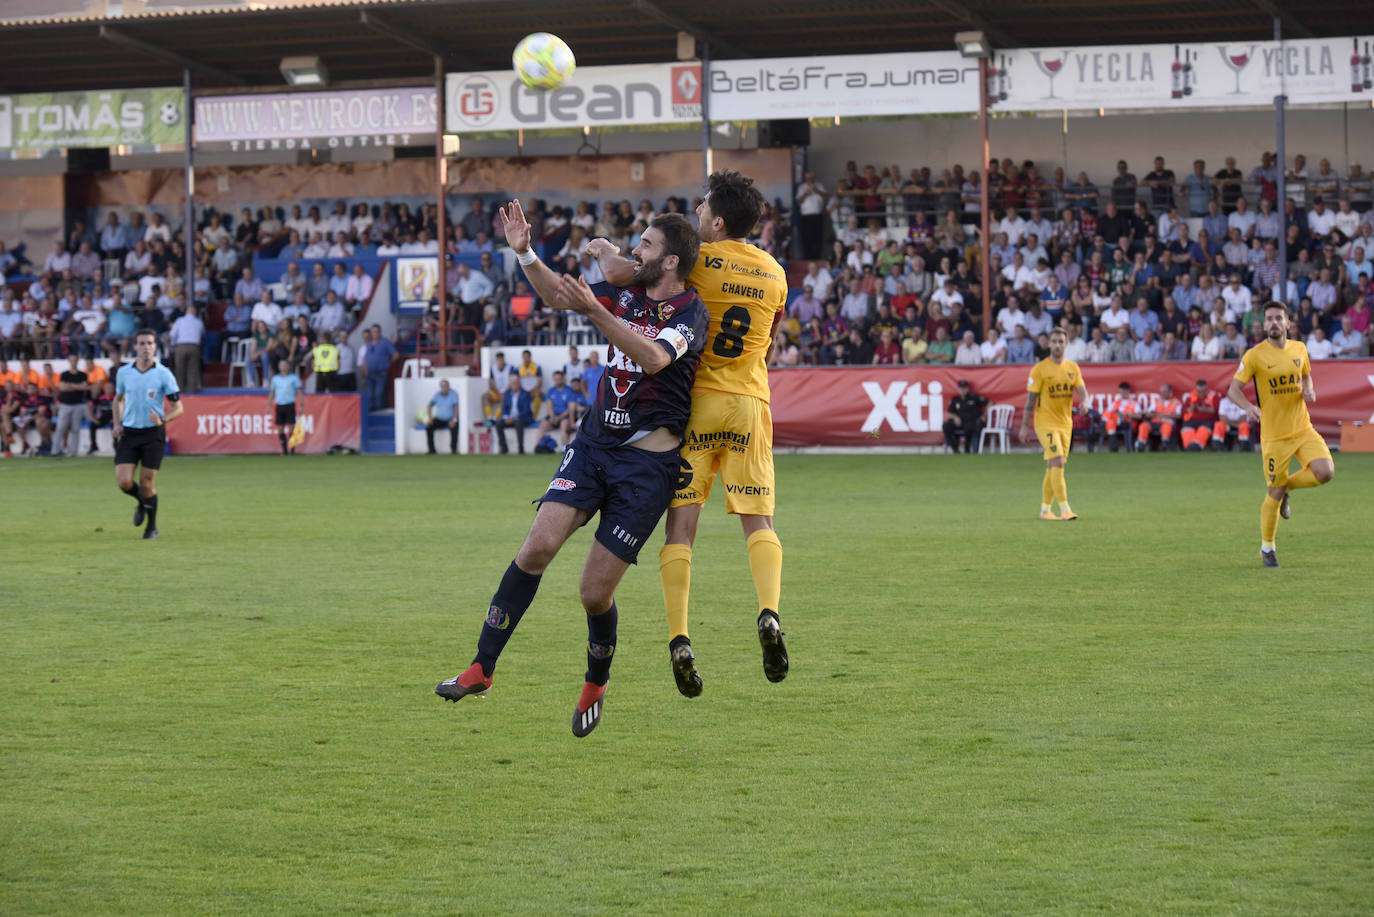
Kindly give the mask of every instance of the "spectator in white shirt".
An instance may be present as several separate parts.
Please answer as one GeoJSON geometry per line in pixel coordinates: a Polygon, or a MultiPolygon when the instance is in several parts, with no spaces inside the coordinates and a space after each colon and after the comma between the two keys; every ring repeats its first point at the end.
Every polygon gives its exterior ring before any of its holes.
{"type": "Polygon", "coordinates": [[[1013,262],[1002,269],[1002,276],[1012,283],[1014,290],[1018,291],[1034,287],[1035,273],[1027,266],[1021,253],[1017,251],[1013,256],[1013,262]]]}
{"type": "Polygon", "coordinates": [[[1307,351],[1310,359],[1332,359],[1335,355],[1335,349],[1332,342],[1327,339],[1322,328],[1318,326],[1313,329],[1306,342],[1307,351]]]}
{"type": "Polygon", "coordinates": [[[968,366],[973,365],[982,365],[983,361],[980,346],[975,340],[974,331],[966,330],[963,335],[962,341],[956,349],[954,361],[954,365],[968,366]]]}
{"type": "Polygon", "coordinates": [[[1082,336],[1080,323],[1074,322],[1069,325],[1067,330],[1068,340],[1064,354],[1065,358],[1077,362],[1087,362],[1087,349],[1088,343],[1082,336]]]}
{"type": "Polygon", "coordinates": [[[939,290],[932,294],[931,301],[940,305],[944,314],[949,315],[950,305],[957,304],[962,307],[965,302],[963,294],[955,289],[953,277],[947,277],[939,290]]]}
{"type": "Polygon", "coordinates": [[[980,347],[981,362],[985,365],[1005,364],[1007,354],[1006,345],[995,327],[989,330],[986,338],[980,347]]]}
{"type": "Polygon", "coordinates": [[[998,222],[996,232],[1004,233],[1009,244],[1013,246],[1020,245],[1023,237],[1027,231],[1027,222],[1014,210],[1009,212],[998,222]]]}
{"type": "Polygon", "coordinates": [[[352,256],[354,252],[354,247],[348,240],[347,233],[340,231],[334,235],[335,240],[333,244],[329,247],[327,257],[334,258],[347,258],[352,256]]]}
{"type": "Polygon", "coordinates": [[[1307,221],[1309,232],[1314,240],[1326,241],[1336,225],[1336,214],[1326,208],[1324,199],[1319,196],[1314,199],[1312,210],[1307,213],[1307,221]]]}
{"type": "Polygon", "coordinates": [[[833,279],[824,261],[812,261],[808,267],[808,272],[804,280],[805,283],[810,283],[813,288],[813,296],[823,304],[827,299],[833,283],[833,279]]]}
{"type": "Polygon", "coordinates": [[[67,252],[62,239],[57,239],[54,244],[54,250],[46,258],[44,264],[44,273],[59,277],[62,272],[71,268],[71,255],[67,252]]]}
{"type": "Polygon", "coordinates": [[[154,212],[151,216],[151,223],[147,228],[144,234],[144,241],[150,245],[157,241],[162,241],[165,245],[170,245],[172,238],[171,228],[165,222],[160,212],[154,212]]]}
{"type": "Polygon", "coordinates": [[[232,238],[227,229],[223,226],[219,214],[211,214],[209,225],[201,233],[201,243],[207,250],[214,251],[231,243],[232,238]]]}
{"type": "Polygon", "coordinates": [[[1196,361],[1212,361],[1219,360],[1221,356],[1221,341],[1215,336],[1212,324],[1204,322],[1201,326],[1198,335],[1193,341],[1191,348],[1192,359],[1196,361]]]}
{"type": "Polygon", "coordinates": [[[1239,229],[1243,240],[1248,242],[1254,232],[1256,221],[1256,217],[1254,213],[1248,210],[1248,203],[1244,197],[1239,197],[1236,202],[1236,209],[1227,219],[1228,229],[1239,229]]]}
{"type": "Polygon", "coordinates": [[[259,300],[254,304],[250,316],[250,321],[254,323],[261,321],[265,323],[268,328],[274,331],[283,319],[283,312],[281,307],[273,301],[270,290],[262,289],[259,300]]]}
{"type": "MultiPolygon", "coordinates": [[[[1230,284],[1221,291],[1220,295],[1229,313],[1235,316],[1243,315],[1251,309],[1252,295],[1249,288],[1242,286],[1239,273],[1232,273],[1230,280],[1230,284]]],[[[1210,311],[1211,303],[1203,303],[1204,311],[1210,311]]]]}
{"type": "Polygon", "coordinates": [[[1120,296],[1113,295],[1108,309],[1102,313],[1100,320],[1100,326],[1105,334],[1114,334],[1119,327],[1129,327],[1130,321],[1128,311],[1124,309],[1120,296]]]}
{"type": "Polygon", "coordinates": [[[999,310],[994,324],[1004,336],[1012,334],[1017,326],[1026,327],[1026,313],[1019,308],[1019,300],[1011,299],[1006,306],[999,310]]]}
{"type": "Polygon", "coordinates": [[[1085,349],[1085,360],[1090,363],[1105,363],[1110,362],[1111,349],[1110,344],[1106,339],[1101,325],[1093,328],[1091,332],[1091,338],[1085,349]]]}
{"type": "Polygon", "coordinates": [[[306,259],[322,259],[329,256],[329,243],[325,241],[322,232],[313,232],[310,238],[310,243],[305,249],[302,256],[306,259]]]}
{"type": "Polygon", "coordinates": [[[349,218],[347,211],[347,206],[345,202],[341,201],[336,203],[334,213],[322,221],[322,228],[329,238],[336,238],[339,233],[347,234],[352,227],[352,222],[349,218]]]}

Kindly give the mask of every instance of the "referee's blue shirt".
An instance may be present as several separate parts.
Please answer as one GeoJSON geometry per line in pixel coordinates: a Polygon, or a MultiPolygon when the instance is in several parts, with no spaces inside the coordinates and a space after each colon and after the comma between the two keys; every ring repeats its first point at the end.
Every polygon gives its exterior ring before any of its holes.
{"type": "Polygon", "coordinates": [[[135,363],[124,364],[118,371],[116,378],[116,394],[124,396],[121,423],[127,429],[143,429],[155,426],[150,417],[150,411],[160,418],[165,418],[164,398],[170,395],[178,395],[180,390],[173,373],[162,364],[156,362],[147,371],[140,371],[135,363]]]}
{"type": "Polygon", "coordinates": [[[303,386],[299,377],[293,373],[284,375],[278,374],[273,376],[270,382],[274,403],[278,405],[287,405],[294,404],[297,399],[296,394],[303,386]]]}

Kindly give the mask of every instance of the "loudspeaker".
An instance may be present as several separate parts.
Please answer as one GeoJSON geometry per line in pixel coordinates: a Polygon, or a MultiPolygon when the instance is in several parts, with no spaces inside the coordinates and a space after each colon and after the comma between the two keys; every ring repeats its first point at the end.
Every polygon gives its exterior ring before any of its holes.
{"type": "Polygon", "coordinates": [[[80,174],[84,173],[107,172],[111,169],[110,151],[108,147],[87,149],[81,148],[72,148],[67,150],[67,172],[80,174]]]}
{"type": "Polygon", "coordinates": [[[810,145],[810,123],[808,119],[781,119],[783,120],[758,121],[759,139],[759,146],[775,148],[805,146],[810,145]]]}

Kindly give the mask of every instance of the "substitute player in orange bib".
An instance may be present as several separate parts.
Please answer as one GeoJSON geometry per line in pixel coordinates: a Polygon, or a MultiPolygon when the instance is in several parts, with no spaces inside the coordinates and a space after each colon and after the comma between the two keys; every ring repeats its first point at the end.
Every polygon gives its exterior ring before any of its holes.
{"type": "MultiPolygon", "coordinates": [[[[786,273],[772,256],[745,241],[761,216],[766,201],[751,179],[729,169],[711,174],[707,193],[697,210],[702,250],[688,282],[705,303],[710,315],[705,346],[692,393],[692,409],[681,452],[683,474],[667,515],[665,546],[660,553],[660,571],[670,635],[670,661],[679,692],[690,698],[701,694],[702,686],[687,628],[692,552],[700,511],[718,474],[723,481],[727,512],[740,516],[758,603],[757,625],[766,679],[777,683],[785,678],[790,666],[779,618],[782,548],[774,528],[774,473],[767,362],[774,331],[787,301],[786,273]]],[[[595,239],[588,246],[609,282],[617,283],[633,270],[633,262],[616,257],[613,243],[595,239]]]]}
{"type": "Polygon", "coordinates": [[[1278,567],[1275,542],[1279,518],[1291,518],[1289,495],[1293,490],[1323,485],[1334,478],[1334,462],[1328,446],[1312,425],[1306,404],[1316,401],[1307,349],[1301,342],[1287,340],[1289,319],[1287,307],[1279,302],[1269,302],[1264,308],[1264,329],[1267,339],[1246,351],[1228,390],[1229,399],[1244,410],[1251,423],[1259,423],[1263,470],[1268,492],[1261,508],[1261,559],[1264,567],[1278,567]],[[1258,405],[1245,398],[1244,386],[1253,379],[1258,405]],[[1302,470],[1289,475],[1290,462],[1296,458],[1302,470]]]}

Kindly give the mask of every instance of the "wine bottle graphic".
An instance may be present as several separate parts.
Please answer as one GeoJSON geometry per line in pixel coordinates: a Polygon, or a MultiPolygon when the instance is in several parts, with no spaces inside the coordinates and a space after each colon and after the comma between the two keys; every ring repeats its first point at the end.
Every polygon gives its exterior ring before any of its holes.
{"type": "Polygon", "coordinates": [[[1362,91],[1363,87],[1363,61],[1359,47],[1359,39],[1356,38],[1352,40],[1354,46],[1352,56],[1350,59],[1351,67],[1351,89],[1352,93],[1358,93],[1362,91]]]}
{"type": "Polygon", "coordinates": [[[1193,94],[1196,81],[1196,71],[1193,65],[1192,61],[1197,52],[1189,50],[1185,50],[1184,67],[1184,95],[1189,96],[1193,94]]]}
{"type": "Polygon", "coordinates": [[[1363,88],[1367,91],[1374,88],[1374,59],[1371,58],[1371,42],[1365,41],[1365,51],[1362,59],[1363,69],[1363,78],[1362,80],[1363,88]]]}
{"type": "Polygon", "coordinates": [[[1174,50],[1175,55],[1171,68],[1171,98],[1176,100],[1184,97],[1184,66],[1180,58],[1180,46],[1176,44],[1174,50]]]}
{"type": "Polygon", "coordinates": [[[1006,55],[1002,55],[999,77],[998,100],[1005,102],[1008,98],[1011,86],[1008,68],[1008,63],[1006,55]]]}

